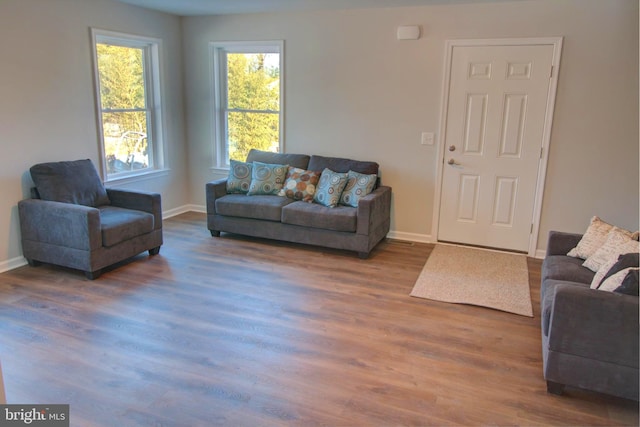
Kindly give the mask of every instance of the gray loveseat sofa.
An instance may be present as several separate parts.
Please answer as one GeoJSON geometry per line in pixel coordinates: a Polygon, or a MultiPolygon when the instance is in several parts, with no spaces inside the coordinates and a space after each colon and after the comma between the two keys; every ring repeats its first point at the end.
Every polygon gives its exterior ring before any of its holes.
{"type": "MultiPolygon", "coordinates": [[[[369,194],[360,199],[357,207],[344,206],[326,207],[316,203],[310,203],[276,195],[263,195],[227,194],[227,179],[220,179],[206,184],[207,226],[213,236],[219,236],[221,231],[257,237],[342,249],[357,252],[361,258],[367,258],[372,249],[386,236],[390,228],[391,187],[379,185],[369,194]]],[[[326,168],[343,174],[350,170],[363,174],[378,174],[379,165],[374,162],[358,161],[349,159],[314,155],[272,153],[252,149],[248,155],[246,162],[257,162],[286,165],[312,171],[322,171],[326,168]]]]}
{"type": "Polygon", "coordinates": [[[565,255],[580,242],[582,235],[552,231],[549,236],[546,258],[543,263],[541,279],[541,313],[543,369],[549,393],[561,394],[566,385],[613,395],[638,401],[639,393],[639,305],[637,296],[591,289],[590,285],[595,273],[582,265],[584,260],[565,255]]]}

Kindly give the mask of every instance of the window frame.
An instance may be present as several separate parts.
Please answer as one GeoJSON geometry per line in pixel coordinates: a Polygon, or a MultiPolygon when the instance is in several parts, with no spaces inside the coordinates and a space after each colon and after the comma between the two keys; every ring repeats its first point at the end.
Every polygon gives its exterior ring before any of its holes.
{"type": "MultiPolygon", "coordinates": [[[[129,180],[133,178],[144,177],[166,171],[166,160],[164,139],[165,131],[165,126],[163,118],[163,101],[162,90],[164,86],[162,80],[162,40],[157,38],[99,29],[91,28],[96,111],[98,126],[99,153],[102,169],[102,177],[105,182],[111,182],[129,180]],[[98,66],[97,47],[99,43],[142,49],[143,55],[143,67],[145,91],[145,106],[143,110],[138,109],[124,110],[128,111],[147,111],[147,138],[149,162],[149,168],[108,174],[104,132],[103,115],[111,110],[103,109],[100,91],[100,79],[98,66]]],[[[122,111],[118,109],[113,111],[122,111]]]]}
{"type": "Polygon", "coordinates": [[[211,73],[211,113],[212,119],[213,170],[228,171],[229,167],[228,142],[227,137],[228,133],[226,116],[228,111],[239,112],[265,112],[269,110],[257,110],[227,109],[227,84],[226,53],[279,53],[279,108],[277,113],[279,118],[279,152],[283,153],[285,145],[284,136],[284,115],[285,105],[284,88],[285,84],[284,55],[284,40],[271,40],[269,41],[239,41],[209,42],[211,73]]]}

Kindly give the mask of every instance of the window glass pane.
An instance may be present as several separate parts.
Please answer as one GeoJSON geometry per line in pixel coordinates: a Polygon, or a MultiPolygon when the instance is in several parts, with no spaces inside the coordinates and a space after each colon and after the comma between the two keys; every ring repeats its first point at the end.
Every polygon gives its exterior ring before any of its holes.
{"type": "Polygon", "coordinates": [[[136,48],[96,43],[100,87],[101,109],[145,109],[145,92],[143,59],[145,51],[141,48],[136,48]]]}
{"type": "Polygon", "coordinates": [[[132,112],[102,113],[103,124],[105,152],[108,174],[139,170],[148,168],[150,164],[149,157],[149,149],[147,135],[147,114],[143,111],[132,112]]]}
{"type": "Polygon", "coordinates": [[[279,111],[280,80],[279,53],[227,53],[227,105],[229,109],[262,110],[279,111]]]}
{"type": "Polygon", "coordinates": [[[245,161],[248,153],[251,148],[267,151],[279,152],[279,114],[262,113],[230,112],[227,114],[229,159],[245,161]]]}

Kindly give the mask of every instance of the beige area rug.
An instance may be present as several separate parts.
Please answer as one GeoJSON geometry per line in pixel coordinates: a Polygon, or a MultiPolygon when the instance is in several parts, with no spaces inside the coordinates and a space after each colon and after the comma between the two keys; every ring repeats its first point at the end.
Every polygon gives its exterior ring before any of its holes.
{"type": "Polygon", "coordinates": [[[486,307],[526,316],[533,317],[526,256],[522,255],[459,246],[438,244],[431,253],[411,292],[411,296],[446,302],[467,304],[486,307]]]}

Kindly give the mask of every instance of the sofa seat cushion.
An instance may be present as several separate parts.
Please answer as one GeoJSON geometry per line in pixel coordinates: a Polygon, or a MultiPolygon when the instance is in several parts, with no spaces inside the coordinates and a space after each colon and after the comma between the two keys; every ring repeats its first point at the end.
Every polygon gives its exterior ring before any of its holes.
{"type": "Polygon", "coordinates": [[[563,255],[553,255],[545,257],[542,270],[542,282],[548,279],[563,280],[573,282],[584,283],[590,285],[594,277],[595,273],[587,268],[582,266],[583,260],[579,258],[575,258],[563,255]]]}
{"type": "Polygon", "coordinates": [[[293,200],[287,198],[274,195],[254,195],[250,196],[239,194],[229,194],[220,198],[215,201],[215,209],[217,214],[228,216],[267,220],[274,221],[280,221],[283,207],[293,202],[293,200]]]}
{"type": "Polygon", "coordinates": [[[331,208],[314,203],[307,203],[302,201],[298,201],[285,206],[282,210],[282,223],[314,228],[345,232],[355,232],[357,223],[357,209],[345,206],[339,206],[331,208]]]}
{"type": "Polygon", "coordinates": [[[109,247],[138,236],[152,232],[154,228],[154,218],[153,214],[147,212],[122,208],[113,206],[104,206],[99,208],[100,213],[101,227],[103,246],[109,247]]]}

